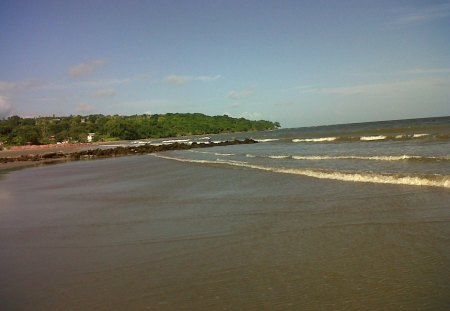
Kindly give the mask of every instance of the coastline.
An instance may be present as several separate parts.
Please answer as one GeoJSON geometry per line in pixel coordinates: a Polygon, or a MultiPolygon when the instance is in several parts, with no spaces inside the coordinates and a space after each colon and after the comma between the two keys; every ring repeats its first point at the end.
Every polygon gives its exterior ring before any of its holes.
{"type": "Polygon", "coordinates": [[[80,151],[88,147],[95,148],[101,145],[97,143],[95,144],[77,144],[45,145],[45,149],[39,146],[22,146],[0,151],[0,174],[7,173],[7,172],[41,165],[55,163],[55,160],[45,160],[43,159],[34,161],[30,160],[17,160],[21,157],[30,158],[36,156],[42,156],[51,153],[63,153],[68,154],[80,151]]]}
{"type": "MultiPolygon", "coordinates": [[[[217,309],[254,310],[266,307],[272,310],[349,310],[378,310],[384,308],[414,310],[419,306],[428,306],[424,310],[444,310],[448,303],[449,246],[445,238],[450,235],[448,201],[450,193],[432,188],[415,189],[396,186],[347,183],[285,174],[268,174],[262,171],[214,166],[188,165],[151,156],[126,156],[102,161],[86,161],[54,166],[39,170],[27,169],[9,174],[7,180],[0,180],[0,201],[2,205],[0,221],[0,258],[3,286],[0,291],[0,299],[7,310],[47,310],[51,309],[96,310],[158,310],[213,310],[217,309]]],[[[258,149],[263,145],[252,145],[240,149],[258,149]]],[[[202,151],[216,153],[215,148],[202,151]]]]}
{"type": "Polygon", "coordinates": [[[73,161],[85,159],[90,159],[107,158],[123,156],[138,155],[174,150],[184,150],[196,148],[210,148],[216,146],[222,146],[242,144],[253,144],[258,142],[252,139],[246,139],[244,140],[236,140],[219,142],[203,143],[197,143],[187,144],[178,142],[166,145],[148,145],[124,147],[117,147],[104,149],[94,148],[99,146],[98,144],[94,145],[89,145],[93,147],[86,150],[86,145],[74,145],[62,147],[56,146],[53,148],[26,148],[19,150],[12,150],[0,151],[0,174],[9,171],[46,164],[54,164],[69,161],[73,161]]]}

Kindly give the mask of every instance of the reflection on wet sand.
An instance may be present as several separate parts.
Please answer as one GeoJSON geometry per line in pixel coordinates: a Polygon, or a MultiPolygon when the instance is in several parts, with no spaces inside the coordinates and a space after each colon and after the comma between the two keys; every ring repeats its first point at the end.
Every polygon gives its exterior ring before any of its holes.
{"type": "Polygon", "coordinates": [[[188,165],[148,156],[140,156],[85,162],[75,162],[14,172],[0,180],[0,200],[5,203],[0,209],[0,300],[7,310],[262,310],[444,310],[449,305],[450,241],[450,216],[447,205],[450,194],[444,189],[346,183],[256,171],[188,165]]]}

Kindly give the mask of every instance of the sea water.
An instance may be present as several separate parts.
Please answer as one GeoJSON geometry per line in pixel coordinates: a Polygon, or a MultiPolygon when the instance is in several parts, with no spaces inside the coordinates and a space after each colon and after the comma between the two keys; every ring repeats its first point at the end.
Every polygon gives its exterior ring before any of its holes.
{"type": "Polygon", "coordinates": [[[0,178],[0,309],[11,310],[278,310],[447,310],[450,303],[450,259],[449,118],[428,119],[278,130],[274,131],[210,136],[211,141],[250,137],[261,142],[255,144],[164,152],[160,154],[75,162],[20,170],[0,178]]]}
{"type": "Polygon", "coordinates": [[[234,153],[230,153],[230,148],[216,148],[212,151],[195,150],[181,151],[159,156],[185,162],[237,166],[274,172],[303,175],[318,178],[340,180],[340,181],[432,186],[450,188],[450,117],[391,121],[291,129],[262,133],[252,133],[252,138],[261,143],[254,146],[242,146],[233,148],[234,153]]]}

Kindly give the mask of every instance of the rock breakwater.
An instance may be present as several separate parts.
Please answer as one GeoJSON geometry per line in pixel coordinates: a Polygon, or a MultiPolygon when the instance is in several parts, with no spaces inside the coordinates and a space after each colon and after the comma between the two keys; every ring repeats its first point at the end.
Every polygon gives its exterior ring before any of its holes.
{"type": "Polygon", "coordinates": [[[50,162],[62,160],[75,160],[101,158],[105,158],[145,154],[161,152],[173,150],[184,150],[198,148],[208,148],[218,146],[223,146],[245,144],[253,144],[258,142],[249,138],[244,140],[236,140],[219,142],[203,143],[196,143],[188,144],[175,142],[175,143],[164,145],[152,145],[148,144],[139,146],[133,146],[119,147],[104,149],[98,148],[72,152],[68,153],[60,151],[58,152],[50,152],[42,154],[29,154],[12,157],[0,157],[0,163],[27,162],[50,162]]]}

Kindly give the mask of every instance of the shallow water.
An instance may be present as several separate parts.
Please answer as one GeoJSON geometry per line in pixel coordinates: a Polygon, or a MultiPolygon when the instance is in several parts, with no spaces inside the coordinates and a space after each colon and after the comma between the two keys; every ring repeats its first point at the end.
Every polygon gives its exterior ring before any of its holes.
{"type": "MultiPolygon", "coordinates": [[[[450,304],[450,192],[447,188],[336,181],[217,163],[188,163],[158,158],[149,155],[112,159],[75,162],[13,172],[0,179],[0,303],[5,310],[260,310],[446,310],[450,304]]],[[[237,155],[244,146],[231,146],[221,149],[204,150],[237,155]]],[[[163,155],[179,158],[188,154],[167,153],[163,155]]]]}

